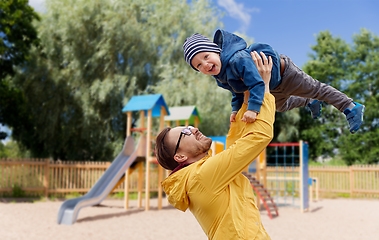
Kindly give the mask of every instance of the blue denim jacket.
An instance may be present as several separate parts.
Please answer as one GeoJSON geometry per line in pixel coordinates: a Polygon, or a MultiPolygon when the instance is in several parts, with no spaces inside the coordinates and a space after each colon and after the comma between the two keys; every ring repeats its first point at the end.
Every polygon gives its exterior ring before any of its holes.
{"type": "Polygon", "coordinates": [[[244,99],[244,92],[248,90],[250,94],[247,109],[259,112],[263,101],[265,85],[250,54],[251,51],[263,52],[267,57],[271,55],[273,63],[273,67],[271,72],[270,89],[273,89],[280,84],[281,80],[280,73],[280,56],[270,45],[262,43],[255,43],[247,47],[247,43],[243,39],[238,36],[222,30],[217,30],[214,36],[214,42],[221,48],[221,52],[220,56],[221,60],[221,69],[219,74],[214,76],[219,86],[230,91],[233,95],[231,104],[232,106],[232,111],[238,111],[242,106],[244,99]]]}

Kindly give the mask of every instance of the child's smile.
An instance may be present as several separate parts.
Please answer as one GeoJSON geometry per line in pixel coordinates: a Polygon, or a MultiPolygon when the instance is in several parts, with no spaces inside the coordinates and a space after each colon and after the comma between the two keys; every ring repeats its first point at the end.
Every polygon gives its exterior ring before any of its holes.
{"type": "Polygon", "coordinates": [[[217,75],[220,73],[221,67],[221,63],[219,54],[214,52],[200,52],[194,56],[191,62],[194,68],[206,75],[217,75]]]}

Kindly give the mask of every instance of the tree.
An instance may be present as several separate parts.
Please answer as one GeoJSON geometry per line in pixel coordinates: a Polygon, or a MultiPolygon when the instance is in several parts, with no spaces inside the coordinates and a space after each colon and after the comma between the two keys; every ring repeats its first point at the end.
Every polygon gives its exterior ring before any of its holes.
{"type": "Polygon", "coordinates": [[[309,112],[301,111],[300,137],[310,143],[310,154],[312,158],[323,155],[333,155],[337,151],[347,164],[358,163],[371,163],[378,162],[379,158],[377,157],[378,149],[373,146],[378,146],[378,114],[376,110],[378,99],[377,91],[379,84],[378,80],[379,75],[378,71],[379,61],[378,55],[379,45],[378,37],[363,28],[359,34],[353,36],[354,44],[349,45],[338,37],[334,37],[327,31],[319,33],[316,40],[318,44],[312,47],[315,54],[310,55],[311,59],[304,67],[303,70],[313,77],[336,88],[345,93],[355,101],[366,105],[366,111],[364,119],[364,123],[358,132],[354,135],[349,133],[348,126],[345,116],[333,107],[324,105],[322,114],[320,120],[315,121],[309,118],[309,112]]]}
{"type": "Polygon", "coordinates": [[[366,29],[362,29],[360,33],[353,36],[353,43],[352,50],[348,56],[348,61],[350,62],[348,79],[351,79],[347,89],[348,95],[352,97],[355,101],[359,102],[365,105],[366,109],[364,117],[364,122],[360,130],[354,135],[343,135],[340,140],[341,147],[340,148],[341,155],[347,164],[358,163],[370,164],[375,163],[379,163],[379,139],[378,135],[379,131],[379,115],[378,111],[379,101],[379,37],[375,35],[366,29]]]}
{"type": "MultiPolygon", "coordinates": [[[[32,24],[33,21],[40,20],[39,16],[28,4],[28,0],[9,0],[0,2],[0,124],[9,125],[17,125],[20,123],[16,119],[23,118],[25,122],[28,118],[24,115],[19,115],[26,111],[23,97],[21,92],[17,89],[12,88],[5,80],[6,76],[14,76],[14,67],[24,63],[25,61],[29,59],[29,47],[38,45],[38,41],[36,29],[32,24]]],[[[8,135],[4,132],[0,132],[0,139],[5,139],[8,135]]]]}
{"type": "MultiPolygon", "coordinates": [[[[11,82],[13,85],[21,88],[33,117],[33,132],[26,136],[21,132],[13,133],[15,139],[31,150],[33,156],[75,160],[111,160],[121,149],[125,134],[125,115],[120,111],[133,95],[154,93],[152,88],[148,88],[171,76],[175,78],[179,75],[168,72],[183,72],[177,62],[183,61],[182,44],[185,38],[200,28],[211,32],[218,23],[218,15],[207,0],[194,1],[160,0],[149,1],[145,0],[132,1],[118,0],[111,1],[105,0],[88,1],[84,0],[51,0],[46,3],[46,13],[37,26],[41,43],[41,48],[32,48],[30,60],[21,68],[11,82]]],[[[190,83],[192,94],[201,87],[190,83]]],[[[184,80],[196,77],[182,75],[184,80]]],[[[168,100],[172,97],[166,95],[168,100]]]]}

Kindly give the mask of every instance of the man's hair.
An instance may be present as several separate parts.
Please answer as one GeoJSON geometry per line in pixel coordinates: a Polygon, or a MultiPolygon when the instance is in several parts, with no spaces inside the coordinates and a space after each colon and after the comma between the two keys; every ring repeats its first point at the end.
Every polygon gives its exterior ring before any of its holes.
{"type": "Polygon", "coordinates": [[[168,146],[167,142],[166,144],[165,142],[165,138],[167,134],[171,129],[170,127],[166,127],[159,133],[156,139],[155,151],[157,160],[162,167],[169,170],[173,170],[180,164],[174,160],[174,146],[168,146]]]}

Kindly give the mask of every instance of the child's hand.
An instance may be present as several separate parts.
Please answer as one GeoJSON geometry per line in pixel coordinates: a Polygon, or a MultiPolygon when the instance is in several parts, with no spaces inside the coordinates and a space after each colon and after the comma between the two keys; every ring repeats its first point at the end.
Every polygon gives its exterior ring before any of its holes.
{"type": "Polygon", "coordinates": [[[241,121],[249,123],[255,122],[258,113],[254,111],[248,110],[244,113],[242,120],[241,118],[241,121]]]}
{"type": "Polygon", "coordinates": [[[235,122],[235,118],[237,114],[237,112],[232,112],[230,116],[230,122],[235,122]]]}

